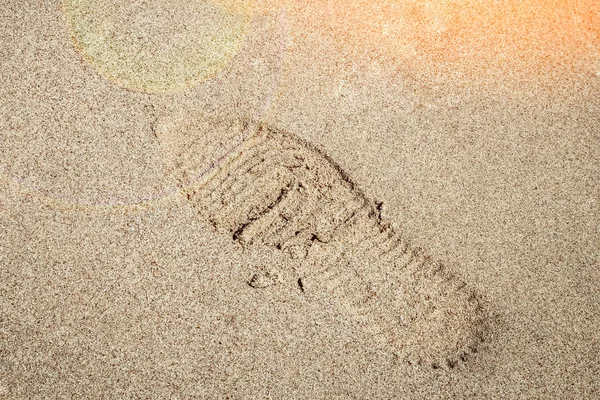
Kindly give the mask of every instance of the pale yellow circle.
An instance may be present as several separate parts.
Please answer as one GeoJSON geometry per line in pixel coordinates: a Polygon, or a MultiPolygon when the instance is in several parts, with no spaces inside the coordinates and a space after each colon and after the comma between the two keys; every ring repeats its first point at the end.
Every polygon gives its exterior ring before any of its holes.
{"type": "Polygon", "coordinates": [[[157,93],[178,91],[201,83],[220,71],[237,52],[245,35],[251,18],[249,0],[63,0],[63,12],[75,46],[83,56],[101,75],[123,87],[137,91],[157,93]]]}

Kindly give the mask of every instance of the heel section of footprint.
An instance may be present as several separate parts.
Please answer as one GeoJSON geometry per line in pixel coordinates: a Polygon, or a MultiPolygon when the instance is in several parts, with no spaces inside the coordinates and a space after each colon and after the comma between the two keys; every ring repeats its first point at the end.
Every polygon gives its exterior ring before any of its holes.
{"type": "Polygon", "coordinates": [[[350,315],[376,339],[387,346],[399,357],[409,363],[451,368],[475,354],[485,336],[486,316],[475,293],[465,283],[419,251],[410,247],[400,234],[382,220],[376,204],[368,199],[330,158],[308,143],[289,134],[261,124],[256,133],[237,156],[202,185],[184,189],[187,197],[203,219],[210,222],[218,231],[244,246],[260,245],[273,247],[300,261],[297,265],[303,265],[302,275],[330,297],[335,304],[350,315]]]}

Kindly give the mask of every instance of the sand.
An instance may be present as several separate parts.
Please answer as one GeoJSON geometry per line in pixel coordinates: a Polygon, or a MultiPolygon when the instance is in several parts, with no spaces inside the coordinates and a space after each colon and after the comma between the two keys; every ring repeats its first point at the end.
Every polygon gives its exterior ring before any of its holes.
{"type": "Polygon", "coordinates": [[[355,1],[343,6],[341,2],[231,1],[184,3],[174,12],[162,1],[136,2],[124,7],[108,0],[95,3],[71,0],[25,4],[5,0],[0,21],[0,248],[0,399],[95,398],[191,399],[196,398],[382,398],[520,398],[592,399],[600,397],[600,304],[598,300],[600,240],[600,118],[600,16],[595,2],[423,2],[355,1]]]}

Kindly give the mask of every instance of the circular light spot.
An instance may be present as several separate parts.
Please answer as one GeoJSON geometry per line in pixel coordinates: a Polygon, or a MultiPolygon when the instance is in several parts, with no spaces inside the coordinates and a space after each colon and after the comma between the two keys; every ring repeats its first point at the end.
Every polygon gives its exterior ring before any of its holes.
{"type": "Polygon", "coordinates": [[[75,46],[89,63],[103,76],[121,86],[130,90],[155,93],[174,92],[197,85],[219,72],[236,53],[244,37],[250,21],[250,0],[63,0],[63,12],[75,46]]]}

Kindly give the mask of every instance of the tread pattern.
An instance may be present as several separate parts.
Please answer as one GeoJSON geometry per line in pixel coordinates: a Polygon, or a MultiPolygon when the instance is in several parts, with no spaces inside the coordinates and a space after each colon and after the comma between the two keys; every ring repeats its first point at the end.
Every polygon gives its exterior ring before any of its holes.
{"type": "Polygon", "coordinates": [[[292,135],[260,124],[255,135],[235,158],[201,186],[185,188],[186,196],[202,218],[212,224],[216,230],[244,246],[260,245],[273,247],[302,262],[306,277],[327,293],[335,304],[357,320],[374,338],[390,346],[394,353],[411,364],[427,364],[433,367],[453,367],[473,354],[484,339],[486,316],[475,293],[465,283],[417,249],[412,249],[399,233],[381,219],[376,204],[365,197],[341,169],[319,150],[292,135]]]}

